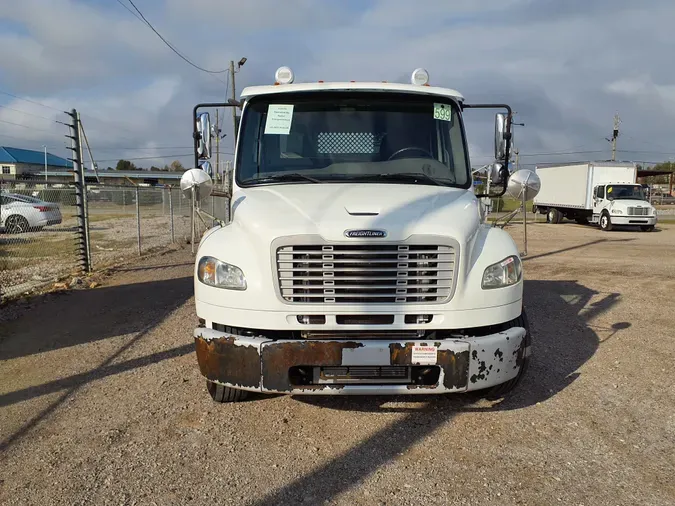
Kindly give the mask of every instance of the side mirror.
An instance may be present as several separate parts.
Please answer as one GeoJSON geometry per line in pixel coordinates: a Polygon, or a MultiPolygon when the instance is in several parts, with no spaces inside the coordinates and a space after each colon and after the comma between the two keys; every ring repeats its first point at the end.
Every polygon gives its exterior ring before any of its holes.
{"type": "Polygon", "coordinates": [[[495,117],[494,150],[495,159],[501,161],[505,159],[508,144],[510,140],[506,138],[507,124],[507,115],[503,113],[497,113],[495,117]]]}
{"type": "Polygon", "coordinates": [[[180,183],[181,190],[187,198],[191,198],[194,191],[195,201],[198,202],[207,198],[211,195],[213,188],[213,182],[209,174],[200,168],[194,168],[186,171],[181,178],[180,183]]]}
{"type": "Polygon", "coordinates": [[[196,130],[199,135],[199,142],[197,152],[199,158],[204,159],[210,158],[211,154],[212,138],[211,136],[212,132],[210,120],[210,116],[208,112],[203,112],[197,118],[196,130]]]}
{"type": "Polygon", "coordinates": [[[496,185],[501,185],[506,177],[507,180],[509,178],[509,174],[508,170],[503,163],[496,162],[491,165],[489,171],[491,184],[496,185]]]}

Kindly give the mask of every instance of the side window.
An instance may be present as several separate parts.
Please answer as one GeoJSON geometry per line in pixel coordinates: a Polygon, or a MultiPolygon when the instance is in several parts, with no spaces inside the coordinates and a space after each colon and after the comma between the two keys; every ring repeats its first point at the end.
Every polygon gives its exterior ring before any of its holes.
{"type": "Polygon", "coordinates": [[[11,172],[11,166],[2,166],[2,174],[10,174],[11,172]]]}
{"type": "Polygon", "coordinates": [[[601,186],[600,186],[596,188],[597,192],[597,197],[600,199],[604,199],[605,197],[605,187],[601,186]]]}

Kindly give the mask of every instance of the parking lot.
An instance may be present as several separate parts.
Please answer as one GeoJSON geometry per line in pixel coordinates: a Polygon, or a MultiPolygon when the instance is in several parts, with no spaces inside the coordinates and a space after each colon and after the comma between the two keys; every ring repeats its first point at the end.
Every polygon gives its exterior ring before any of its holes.
{"type": "MultiPolygon", "coordinates": [[[[386,504],[671,505],[675,503],[675,379],[671,369],[675,359],[675,300],[675,225],[663,224],[653,233],[599,230],[570,223],[551,225],[528,224],[528,255],[525,259],[526,306],[533,333],[533,361],[523,382],[509,399],[494,404],[471,396],[304,398],[283,396],[259,398],[239,404],[213,404],[198,370],[191,335],[196,322],[193,303],[192,258],[189,247],[142,260],[99,280],[99,288],[46,295],[2,309],[0,328],[0,504],[234,504],[238,505],[317,504],[363,505],[386,504]]],[[[517,242],[523,240],[521,227],[508,228],[517,242]]]]}

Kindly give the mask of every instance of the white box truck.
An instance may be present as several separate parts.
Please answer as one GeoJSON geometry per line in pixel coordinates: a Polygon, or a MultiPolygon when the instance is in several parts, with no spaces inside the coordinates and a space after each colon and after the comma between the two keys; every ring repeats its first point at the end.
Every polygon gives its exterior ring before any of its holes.
{"type": "MultiPolygon", "coordinates": [[[[481,390],[489,397],[502,396],[514,388],[527,368],[531,340],[523,299],[523,270],[518,248],[508,232],[483,223],[480,199],[504,194],[510,177],[505,165],[510,150],[511,108],[503,104],[466,104],[463,96],[455,90],[429,85],[426,70],[416,69],[409,84],[378,82],[333,82],[295,83],[290,68],[278,68],[274,85],[245,87],[238,102],[197,104],[193,112],[195,154],[196,180],[209,180],[205,166],[209,157],[210,127],[209,113],[198,109],[232,106],[242,110],[237,133],[229,220],[206,231],[198,245],[194,273],[195,306],[199,324],[194,331],[197,361],[212,398],[218,402],[240,402],[249,392],[314,395],[387,394],[439,394],[481,390]],[[463,116],[471,108],[506,109],[495,116],[495,163],[491,167],[494,195],[475,195],[463,116]]],[[[191,183],[187,180],[180,186],[188,192],[191,183]]]]}
{"type": "Polygon", "coordinates": [[[541,182],[541,190],[533,200],[533,212],[546,215],[546,222],[556,224],[566,218],[581,224],[599,224],[602,230],[609,231],[615,225],[637,227],[644,231],[652,231],[657,223],[656,210],[647,200],[643,186],[637,183],[637,167],[635,163],[617,162],[585,162],[553,165],[537,166],[536,172],[541,182]]]}

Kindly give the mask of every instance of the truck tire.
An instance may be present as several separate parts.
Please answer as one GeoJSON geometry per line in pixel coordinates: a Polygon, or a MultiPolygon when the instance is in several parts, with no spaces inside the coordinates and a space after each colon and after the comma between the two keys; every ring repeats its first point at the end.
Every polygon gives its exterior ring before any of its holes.
{"type": "Polygon", "coordinates": [[[608,213],[604,212],[601,216],[599,221],[600,227],[603,231],[610,231],[612,230],[612,226],[611,219],[608,213]]]}
{"type": "Polygon", "coordinates": [[[561,222],[562,220],[562,216],[560,212],[556,209],[554,208],[550,208],[547,213],[547,222],[553,224],[557,224],[561,222]]]}
{"type": "MultiPolygon", "coordinates": [[[[526,355],[523,360],[520,370],[515,378],[504,383],[495,386],[488,389],[484,397],[489,400],[496,400],[502,398],[516,387],[526,373],[529,365],[530,357],[526,355]]],[[[515,327],[522,327],[526,328],[525,345],[526,349],[531,346],[531,336],[529,324],[525,310],[523,310],[521,316],[504,325],[504,330],[515,327]]]]}
{"type": "Polygon", "coordinates": [[[248,391],[236,389],[207,380],[207,389],[215,402],[222,403],[237,402],[244,401],[248,396],[248,391]]]}

